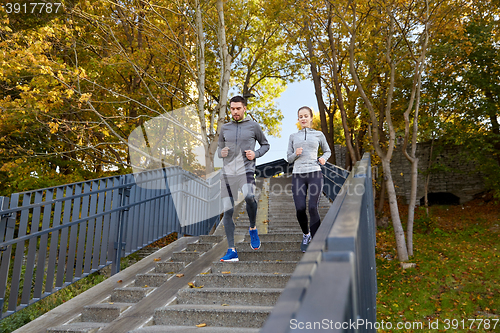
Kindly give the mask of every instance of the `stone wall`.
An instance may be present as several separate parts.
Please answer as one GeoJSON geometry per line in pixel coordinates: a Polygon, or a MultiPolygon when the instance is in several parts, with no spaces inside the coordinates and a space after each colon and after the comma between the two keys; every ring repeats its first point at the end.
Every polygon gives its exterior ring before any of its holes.
{"type": "MultiPolygon", "coordinates": [[[[485,190],[483,179],[480,173],[477,173],[475,163],[467,160],[466,155],[474,152],[466,152],[462,146],[446,146],[437,157],[434,163],[438,163],[445,167],[442,171],[434,172],[431,174],[428,192],[433,193],[445,192],[450,193],[458,197],[462,203],[472,200],[474,195],[485,190]]],[[[397,195],[405,198],[407,203],[409,202],[411,185],[411,165],[402,152],[400,145],[395,148],[391,162],[391,171],[396,189],[397,195]]],[[[431,143],[418,143],[416,156],[419,158],[418,169],[417,205],[419,205],[421,199],[424,195],[424,189],[426,177],[424,173],[428,167],[431,143]]],[[[345,168],[345,161],[346,147],[336,145],[335,149],[336,151],[337,165],[345,168]]],[[[383,171],[375,168],[373,176],[375,176],[383,171]]]]}
{"type": "MultiPolygon", "coordinates": [[[[458,197],[461,203],[472,200],[474,195],[484,191],[484,184],[483,179],[480,173],[476,171],[476,166],[473,161],[467,161],[467,154],[473,152],[466,152],[462,146],[446,146],[438,155],[433,163],[438,163],[444,167],[442,171],[432,172],[430,177],[428,193],[448,192],[458,197]]],[[[411,165],[402,152],[400,145],[394,152],[391,162],[392,168],[391,172],[396,186],[396,191],[399,196],[404,196],[408,204],[410,196],[411,180],[411,165]]],[[[424,196],[424,189],[426,176],[423,172],[427,170],[429,162],[431,143],[420,143],[417,147],[417,151],[416,155],[419,159],[418,168],[418,178],[417,201],[424,196]]]]}

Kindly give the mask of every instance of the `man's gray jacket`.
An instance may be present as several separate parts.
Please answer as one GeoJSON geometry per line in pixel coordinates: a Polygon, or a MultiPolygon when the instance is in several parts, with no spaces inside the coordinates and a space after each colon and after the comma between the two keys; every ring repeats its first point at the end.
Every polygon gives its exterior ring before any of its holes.
{"type": "Polygon", "coordinates": [[[223,159],[223,173],[227,175],[241,175],[248,172],[255,173],[255,162],[256,158],[261,157],[269,150],[270,146],[259,124],[254,121],[247,115],[244,119],[239,122],[234,121],[224,124],[220,133],[218,143],[218,156],[223,159]],[[246,156],[245,150],[251,150],[255,152],[255,159],[249,160],[246,156]],[[220,151],[225,147],[229,147],[229,151],[227,157],[223,158],[220,151]],[[261,147],[255,151],[255,144],[257,141],[261,147]]]}

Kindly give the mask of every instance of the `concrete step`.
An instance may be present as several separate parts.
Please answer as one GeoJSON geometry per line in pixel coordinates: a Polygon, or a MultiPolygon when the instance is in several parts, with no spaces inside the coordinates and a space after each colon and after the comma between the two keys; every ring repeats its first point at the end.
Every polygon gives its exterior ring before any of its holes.
{"type": "Polygon", "coordinates": [[[201,254],[201,252],[187,251],[181,251],[179,252],[174,252],[172,255],[171,259],[174,261],[189,263],[197,259],[198,259],[201,254]]]}
{"type": "Polygon", "coordinates": [[[206,243],[199,242],[195,243],[192,243],[187,245],[186,250],[188,252],[205,252],[211,249],[214,245],[214,243],[206,243]]]}
{"type": "Polygon", "coordinates": [[[169,278],[173,276],[173,274],[153,273],[146,273],[144,274],[137,274],[136,277],[134,284],[135,284],[135,287],[141,287],[145,288],[150,287],[158,287],[165,283],[169,278]]]}
{"type": "Polygon", "coordinates": [[[177,299],[177,304],[199,304],[232,305],[269,306],[274,306],[276,303],[283,289],[279,288],[203,288],[199,289],[195,288],[186,288],[179,291],[177,299]]]}
{"type": "Polygon", "coordinates": [[[96,333],[102,327],[106,326],[108,323],[77,322],[72,324],[63,325],[55,327],[51,327],[47,329],[47,333],[96,333]]]}
{"type": "Polygon", "coordinates": [[[239,288],[243,287],[248,288],[284,288],[291,276],[291,274],[281,273],[273,274],[275,273],[233,273],[225,274],[211,273],[213,274],[199,275],[196,277],[195,284],[197,286],[203,286],[206,288],[239,288]]]}
{"type": "MultiPolygon", "coordinates": [[[[293,241],[294,242],[288,241],[284,241],[266,242],[261,240],[261,246],[259,250],[257,251],[286,251],[291,250],[291,251],[299,249],[300,243],[293,241]]],[[[251,249],[250,244],[250,242],[241,242],[243,243],[238,243],[236,246],[237,251],[242,250],[244,250],[251,249]]]]}
{"type": "Polygon", "coordinates": [[[281,221],[271,220],[268,224],[268,226],[279,227],[300,227],[300,224],[295,220],[285,220],[281,221]]]}
{"type": "MultiPolygon", "coordinates": [[[[286,233],[276,233],[260,234],[259,237],[261,241],[262,242],[283,241],[296,241],[300,242],[302,239],[303,233],[301,232],[290,232],[286,233]]],[[[244,239],[245,243],[250,241],[250,237],[249,235],[245,235],[244,239]]]]}
{"type": "Polygon", "coordinates": [[[153,319],[156,325],[179,325],[183,326],[188,325],[192,326],[203,323],[210,327],[237,327],[258,328],[262,327],[265,321],[272,310],[271,306],[236,306],[196,305],[182,304],[180,305],[172,305],[156,309],[153,319]]]}
{"type": "Polygon", "coordinates": [[[211,267],[212,273],[219,274],[223,272],[240,273],[246,273],[250,272],[255,273],[289,273],[289,274],[293,273],[297,265],[297,261],[266,261],[268,262],[260,261],[249,261],[227,262],[222,262],[214,262],[211,267]]]}
{"type": "Polygon", "coordinates": [[[240,261],[263,261],[265,260],[274,261],[278,260],[283,261],[300,261],[303,255],[299,248],[295,251],[267,251],[253,250],[249,249],[248,251],[246,250],[238,251],[238,257],[240,261]]]}
{"type": "Polygon", "coordinates": [[[141,328],[128,332],[131,333],[202,333],[259,333],[260,329],[232,327],[212,327],[206,326],[201,328],[194,326],[173,326],[155,325],[141,328]]]}
{"type": "Polygon", "coordinates": [[[200,235],[199,238],[199,242],[204,243],[210,243],[214,244],[218,243],[223,240],[224,237],[221,235],[200,235]]]}
{"type": "Polygon", "coordinates": [[[146,288],[140,287],[127,287],[123,288],[116,288],[113,292],[110,298],[111,302],[132,303],[136,303],[145,297],[155,289],[151,287],[146,288]]]}
{"type": "Polygon", "coordinates": [[[84,307],[81,317],[81,321],[84,322],[105,323],[109,323],[119,317],[121,313],[134,304],[128,303],[101,303],[97,304],[91,305],[84,307]]]}
{"type": "Polygon", "coordinates": [[[169,261],[165,262],[158,262],[156,265],[155,269],[155,273],[171,273],[169,274],[177,273],[183,269],[185,269],[184,268],[186,264],[185,262],[174,262],[169,261]]]}

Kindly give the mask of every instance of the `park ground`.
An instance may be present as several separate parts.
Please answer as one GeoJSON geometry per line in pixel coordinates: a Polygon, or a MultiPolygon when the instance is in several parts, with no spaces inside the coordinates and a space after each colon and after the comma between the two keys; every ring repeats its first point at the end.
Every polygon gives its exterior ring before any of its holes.
{"type": "MultiPolygon", "coordinates": [[[[416,268],[402,269],[397,258],[395,239],[392,227],[385,229],[378,229],[376,253],[378,290],[377,303],[377,323],[387,325],[378,332],[500,332],[500,201],[495,199],[490,195],[484,195],[463,205],[447,206],[431,206],[429,218],[423,207],[417,208],[415,221],[414,244],[414,256],[408,261],[416,264],[416,268]],[[397,322],[403,329],[397,330],[397,322]],[[388,329],[389,324],[394,327],[388,329]]],[[[402,221],[406,220],[407,209],[403,207],[401,211],[402,221]]],[[[386,206],[386,214],[390,215],[386,206]]]]}

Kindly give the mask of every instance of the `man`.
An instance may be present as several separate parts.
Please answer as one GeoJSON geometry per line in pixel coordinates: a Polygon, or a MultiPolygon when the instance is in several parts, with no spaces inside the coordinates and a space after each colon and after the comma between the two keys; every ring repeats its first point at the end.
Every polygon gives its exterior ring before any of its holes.
{"type": "Polygon", "coordinates": [[[235,227],[232,216],[234,211],[234,201],[238,196],[238,190],[241,189],[245,198],[247,212],[250,222],[249,234],[251,239],[250,244],[253,250],[260,249],[260,241],[255,223],[257,210],[257,203],[255,199],[255,159],[262,156],[268,151],[270,146],[259,125],[246,114],[247,101],[242,96],[234,96],[230,101],[230,109],[232,117],[232,121],[223,125],[218,142],[218,156],[223,159],[223,169],[222,174],[223,178],[221,194],[224,212],[223,221],[228,243],[228,252],[219,260],[231,262],[239,260],[234,243],[234,233],[235,227]],[[260,148],[255,151],[255,145],[256,141],[260,144],[260,148]]]}

